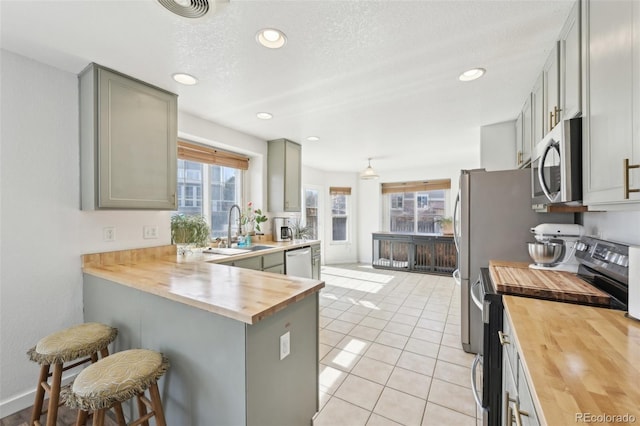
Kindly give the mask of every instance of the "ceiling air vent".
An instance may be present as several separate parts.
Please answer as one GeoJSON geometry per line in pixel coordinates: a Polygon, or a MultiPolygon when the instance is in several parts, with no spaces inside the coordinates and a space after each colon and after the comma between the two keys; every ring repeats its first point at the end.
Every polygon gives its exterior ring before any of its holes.
{"type": "Polygon", "coordinates": [[[180,16],[188,18],[198,18],[203,16],[209,11],[209,4],[208,0],[157,0],[160,4],[170,11],[180,16]]]}

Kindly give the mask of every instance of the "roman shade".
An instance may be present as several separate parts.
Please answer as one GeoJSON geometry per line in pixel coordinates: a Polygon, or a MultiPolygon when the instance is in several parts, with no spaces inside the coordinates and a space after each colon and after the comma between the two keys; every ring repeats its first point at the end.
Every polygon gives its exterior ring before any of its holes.
{"type": "Polygon", "coordinates": [[[436,180],[389,183],[382,183],[382,194],[395,193],[420,192],[427,191],[449,189],[451,188],[451,179],[434,179],[436,180]]]}
{"type": "Polygon", "coordinates": [[[330,195],[351,195],[351,188],[349,187],[330,187],[330,195]]]}
{"type": "Polygon", "coordinates": [[[234,168],[242,170],[247,170],[249,166],[249,157],[242,155],[217,149],[213,147],[180,140],[178,142],[178,159],[234,168]]]}

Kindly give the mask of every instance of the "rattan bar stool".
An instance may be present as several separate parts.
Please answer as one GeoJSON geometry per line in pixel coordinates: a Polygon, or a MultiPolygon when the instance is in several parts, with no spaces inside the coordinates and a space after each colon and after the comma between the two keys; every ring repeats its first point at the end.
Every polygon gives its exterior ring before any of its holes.
{"type": "Polygon", "coordinates": [[[129,425],[148,425],[148,419],[155,417],[156,426],[166,426],[162,404],[157,384],[157,380],[166,372],[169,367],[168,359],[161,353],[145,349],[132,349],[116,353],[93,364],[82,371],[71,385],[66,386],[62,392],[62,398],[68,407],[79,409],[76,426],[85,425],[89,411],[94,411],[93,426],[103,426],[106,411],[113,407],[116,411],[118,424],[122,426],[126,426],[126,422],[118,413],[121,409],[121,403],[136,396],[139,417],[129,425]],[[150,399],[146,398],[145,390],[149,390],[150,399]]]}
{"type": "Polygon", "coordinates": [[[27,352],[30,360],[39,363],[41,366],[30,425],[40,425],[40,418],[45,412],[47,416],[47,426],[56,426],[58,408],[60,404],[60,395],[62,372],[88,362],[98,362],[98,352],[103,359],[109,355],[108,345],[115,340],[118,333],[117,329],[100,323],[84,323],[56,332],[41,339],[36,345],[27,352]],[[43,411],[45,393],[49,393],[48,407],[43,411]],[[53,372],[49,371],[53,365],[53,372]],[[49,377],[53,378],[49,384],[49,377]]]}

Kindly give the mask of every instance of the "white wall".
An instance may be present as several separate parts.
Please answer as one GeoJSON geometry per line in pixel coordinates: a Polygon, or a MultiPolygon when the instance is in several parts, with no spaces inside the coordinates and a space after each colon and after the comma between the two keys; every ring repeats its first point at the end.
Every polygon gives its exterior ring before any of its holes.
{"type": "Polygon", "coordinates": [[[358,261],[364,263],[372,263],[372,234],[383,229],[381,213],[381,184],[385,182],[397,182],[436,179],[451,179],[451,187],[449,198],[446,202],[446,216],[453,216],[453,204],[458,191],[460,170],[478,168],[479,159],[476,152],[470,152],[468,157],[462,158],[454,164],[446,164],[435,166],[425,166],[424,168],[389,172],[379,172],[380,178],[376,180],[359,180],[358,188],[359,196],[358,202],[360,214],[358,218],[358,261]]]}
{"type": "Polygon", "coordinates": [[[640,245],[640,211],[621,212],[588,212],[583,214],[583,224],[585,227],[585,232],[590,235],[609,240],[622,242],[627,244],[640,245]]]}
{"type": "MultiPolygon", "coordinates": [[[[0,369],[2,380],[0,388],[0,418],[33,404],[32,394],[38,374],[37,365],[28,361],[25,352],[42,337],[52,332],[82,321],[82,295],[81,254],[170,244],[170,212],[142,211],[79,211],[78,93],[77,76],[4,50],[0,50],[2,67],[1,82],[0,207],[0,369]],[[142,238],[143,225],[158,225],[159,238],[148,240],[142,238]],[[102,231],[105,226],[116,226],[116,242],[102,242],[102,231]]],[[[248,176],[247,195],[257,205],[266,205],[265,141],[185,114],[179,114],[180,136],[249,154],[252,159],[248,176]]]]}

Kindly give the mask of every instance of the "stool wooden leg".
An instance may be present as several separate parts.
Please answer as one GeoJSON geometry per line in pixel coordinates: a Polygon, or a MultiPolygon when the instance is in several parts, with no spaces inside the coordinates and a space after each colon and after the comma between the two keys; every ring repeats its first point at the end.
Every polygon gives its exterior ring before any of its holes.
{"type": "Polygon", "coordinates": [[[87,419],[88,415],[88,412],[83,410],[78,410],[78,412],[76,422],[76,426],[85,426],[86,424],[87,419]]]}
{"type": "Polygon", "coordinates": [[[51,389],[49,397],[49,401],[47,415],[47,426],[56,426],[57,414],[58,410],[61,382],[62,373],[63,367],[61,362],[54,364],[52,381],[51,384],[51,389]]]}
{"type": "Polygon", "coordinates": [[[119,426],[127,426],[126,419],[125,419],[121,403],[117,402],[113,407],[116,414],[116,419],[119,426]]]}
{"type": "MultiPolygon", "coordinates": [[[[139,418],[140,418],[147,414],[147,408],[144,402],[141,397],[144,396],[144,392],[136,397],[138,409],[139,418]]],[[[145,422],[139,423],[143,426],[149,426],[149,425],[148,421],[143,421],[145,422]]]]}
{"type": "Polygon", "coordinates": [[[106,347],[102,349],[100,353],[101,353],[101,358],[104,358],[108,356],[109,354],[109,352],[108,347],[106,347]]]}
{"type": "Polygon", "coordinates": [[[105,409],[100,409],[95,411],[93,417],[94,417],[93,422],[93,426],[104,426],[105,416],[105,409]]]}
{"type": "Polygon", "coordinates": [[[161,400],[159,391],[156,383],[154,383],[150,386],[149,390],[151,398],[151,403],[155,416],[157,426],[166,426],[166,422],[164,414],[161,400]]]}
{"type": "Polygon", "coordinates": [[[47,382],[50,368],[50,365],[46,365],[42,365],[41,368],[38,382],[36,391],[36,395],[31,418],[30,425],[33,425],[39,422],[42,412],[44,398],[45,394],[45,390],[41,383],[47,382]]]}

